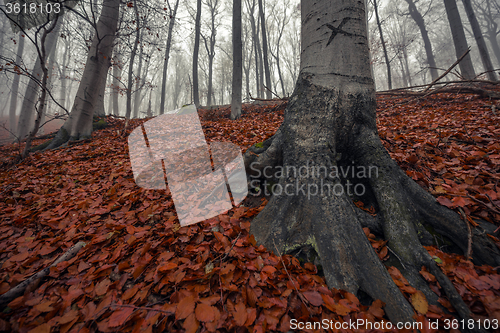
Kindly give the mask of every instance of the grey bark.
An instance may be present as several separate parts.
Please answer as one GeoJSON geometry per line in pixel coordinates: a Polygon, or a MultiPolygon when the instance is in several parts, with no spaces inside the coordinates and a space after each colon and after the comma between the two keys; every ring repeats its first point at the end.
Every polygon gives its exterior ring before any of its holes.
{"type": "Polygon", "coordinates": [[[167,38],[164,58],[163,69],[162,84],[161,93],[160,106],[159,115],[164,114],[165,110],[166,87],[167,75],[167,71],[170,53],[171,44],[172,40],[173,30],[175,24],[175,20],[179,2],[179,0],[176,0],[174,8],[171,7],[169,2],[167,0],[167,4],[169,8],[170,19],[167,38]]]}
{"type": "Polygon", "coordinates": [[[242,27],[241,0],[233,0],[233,10],[232,33],[233,55],[233,65],[232,88],[231,113],[231,118],[232,120],[240,118],[242,105],[242,44],[241,33],[242,27]]]}
{"type": "MultiPolygon", "coordinates": [[[[139,106],[140,106],[142,86],[144,81],[142,70],[143,62],[143,56],[144,46],[141,45],[141,47],[139,53],[139,63],[137,71],[137,76],[138,76],[136,88],[134,94],[134,104],[133,102],[134,108],[133,117],[136,118],[140,117],[139,112],[139,106]]],[[[139,41],[142,41],[142,38],[140,36],[139,41]]]]}
{"type": "MultiPolygon", "coordinates": [[[[456,2],[456,0],[444,0],[448,20],[451,30],[455,48],[456,55],[457,59],[461,57],[468,49],[467,41],[465,35],[462,23],[456,2]]],[[[475,73],[471,58],[470,53],[459,63],[461,74],[466,80],[471,80],[475,78],[475,73]]]]}
{"type": "Polygon", "coordinates": [[[119,50],[118,49],[115,55],[115,59],[113,69],[113,77],[112,84],[113,88],[111,97],[113,102],[113,114],[117,116],[119,115],[119,106],[118,102],[119,94],[119,89],[121,84],[120,81],[121,74],[122,72],[121,55],[119,50]]]}
{"type": "Polygon", "coordinates": [[[478,22],[475,14],[470,0],[462,0],[463,4],[475,38],[484,68],[487,73],[488,78],[492,81],[496,81],[497,77],[492,64],[486,44],[478,22]]]}
{"type": "MultiPolygon", "coordinates": [[[[279,186],[266,206],[252,222],[250,229],[258,243],[279,254],[287,253],[307,259],[319,258],[328,286],[357,294],[361,289],[373,299],[381,299],[385,304],[385,312],[392,322],[413,322],[414,310],[394,283],[368,241],[361,227],[369,225],[379,231],[397,257],[392,259],[411,285],[423,292],[430,304],[439,305],[437,296],[428,286],[419,272],[424,265],[435,275],[444,292],[463,320],[471,319],[471,313],[456,290],[422,245],[430,245],[434,239],[425,228],[430,228],[445,236],[462,250],[467,249],[467,227],[456,213],[438,204],[434,197],[408,177],[390,157],[379,139],[376,123],[376,103],[366,33],[364,3],[356,0],[302,0],[302,48],[299,78],[286,110],[284,121],[274,136],[262,143],[252,146],[245,154],[245,164],[250,178],[276,182],[279,186]],[[369,176],[330,174],[334,168],[346,170],[347,166],[372,167],[379,171],[369,176]],[[360,211],[352,202],[356,198],[376,208],[377,218],[373,218],[360,211]],[[265,167],[268,174],[282,173],[270,179],[261,176],[265,167]],[[348,190],[363,185],[363,193],[348,190]],[[321,167],[326,168],[328,173],[321,173],[321,167]]],[[[479,264],[486,263],[496,266],[500,264],[500,251],[479,228],[473,232],[474,261],[479,264]]]]}
{"type": "Polygon", "coordinates": [[[429,65],[432,79],[433,80],[437,79],[439,75],[437,71],[436,64],[432,48],[432,45],[427,32],[424,19],[420,13],[417,9],[413,0],[405,0],[408,4],[409,8],[409,12],[411,16],[417,25],[420,31],[424,44],[424,48],[426,53],[427,61],[429,65]]]}
{"type": "MultiPolygon", "coordinates": [[[[16,131],[16,120],[17,102],[19,98],[19,89],[20,75],[15,75],[13,80],[12,87],[11,97],[10,101],[9,118],[9,127],[11,134],[11,138],[14,138],[16,131]]],[[[22,61],[25,40],[22,36],[22,32],[19,32],[18,47],[16,55],[16,64],[20,65],[22,61]]]]}
{"type": "Polygon", "coordinates": [[[265,75],[266,85],[267,86],[266,93],[266,98],[271,100],[272,96],[270,89],[272,88],[271,77],[268,58],[268,46],[266,29],[266,25],[264,9],[263,5],[262,0],[258,0],[261,27],[262,39],[262,49],[263,63],[265,75]]]}
{"type": "Polygon", "coordinates": [[[193,96],[194,104],[198,107],[200,106],[199,97],[199,89],[198,66],[199,46],[200,40],[201,18],[201,0],[197,0],[197,9],[195,23],[195,40],[193,54],[193,67],[192,71],[193,79],[193,96]]]}
{"type": "Polygon", "coordinates": [[[384,55],[386,65],[387,69],[388,89],[391,90],[392,88],[392,81],[391,68],[390,61],[388,55],[387,50],[384,39],[383,32],[379,16],[378,9],[378,5],[376,0],[373,0],[376,19],[377,24],[380,37],[384,55]]]}
{"type": "Polygon", "coordinates": [[[120,0],[104,0],[100,16],[96,28],[96,32],[93,38],[82,77],[78,88],[70,115],[47,148],[50,149],[57,147],[65,143],[69,140],[77,140],[91,137],[92,129],[92,123],[95,107],[99,93],[102,89],[101,84],[105,84],[105,80],[102,80],[102,76],[106,77],[110,62],[115,36],[117,28],[119,13],[120,0]]]}

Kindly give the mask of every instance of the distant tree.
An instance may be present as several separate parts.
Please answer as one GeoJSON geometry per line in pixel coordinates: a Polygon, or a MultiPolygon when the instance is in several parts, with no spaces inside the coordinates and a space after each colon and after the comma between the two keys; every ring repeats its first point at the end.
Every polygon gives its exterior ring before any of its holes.
{"type": "Polygon", "coordinates": [[[215,48],[216,38],[218,26],[217,17],[219,13],[219,0],[207,0],[206,2],[210,15],[210,32],[208,38],[203,34],[201,34],[204,40],[204,44],[207,52],[208,58],[208,83],[207,102],[207,106],[212,106],[213,88],[213,63],[215,55],[215,48]]]}
{"type": "MultiPolygon", "coordinates": [[[[468,46],[460,16],[456,2],[456,0],[444,0],[448,20],[451,30],[457,59],[461,57],[468,50],[468,46]]],[[[476,75],[472,62],[471,57],[469,52],[459,64],[461,75],[467,80],[474,79],[476,75]]]]}
{"type": "Polygon", "coordinates": [[[427,59],[429,66],[432,79],[433,80],[437,79],[439,75],[438,74],[435,60],[431,42],[426,28],[424,19],[418,10],[413,0],[405,0],[408,4],[409,9],[409,13],[417,25],[420,31],[424,44],[424,48],[426,53],[427,59]]]}
{"type": "Polygon", "coordinates": [[[261,29],[262,37],[262,48],[263,64],[265,73],[266,87],[267,85],[266,94],[266,99],[272,99],[272,94],[270,90],[272,87],[270,69],[268,57],[268,45],[266,28],[266,24],[264,8],[262,0],[258,0],[261,29]]]}
{"type": "Polygon", "coordinates": [[[164,58],[163,67],[162,85],[161,92],[160,109],[159,111],[160,115],[165,113],[165,108],[166,90],[167,78],[167,71],[169,59],[172,40],[173,31],[175,23],[176,16],[179,3],[179,0],[175,0],[175,3],[173,7],[170,4],[170,0],[167,0],[167,4],[169,12],[169,24],[164,58]]]}
{"type": "Polygon", "coordinates": [[[233,65],[232,88],[231,113],[231,118],[232,120],[240,118],[242,105],[242,41],[241,37],[242,31],[242,25],[241,0],[233,0],[233,9],[232,32],[233,56],[233,65]]]}
{"type": "MultiPolygon", "coordinates": [[[[15,75],[13,80],[12,87],[10,102],[9,119],[10,128],[9,129],[11,133],[11,138],[14,138],[16,131],[16,117],[17,103],[19,96],[19,89],[20,75],[15,75]]],[[[23,35],[23,32],[19,32],[18,36],[18,46],[16,56],[16,64],[21,64],[24,50],[25,38],[23,35]]]]}
{"type": "Polygon", "coordinates": [[[199,95],[199,85],[198,68],[199,46],[200,41],[201,19],[201,14],[202,2],[201,0],[197,0],[197,6],[195,24],[195,38],[193,54],[193,67],[192,71],[193,79],[193,94],[194,104],[198,107],[200,106],[199,95]]]}
{"type": "Polygon", "coordinates": [[[384,38],[383,33],[381,22],[379,16],[377,0],[373,0],[373,2],[375,14],[377,25],[380,37],[384,55],[386,65],[387,69],[388,89],[392,89],[392,82],[391,67],[384,38]]]}
{"type": "MultiPolygon", "coordinates": [[[[138,46],[139,46],[140,36],[140,19],[138,5],[136,0],[133,1],[133,6],[135,17],[136,28],[135,29],[135,39],[133,43],[130,59],[128,71],[128,75],[126,95],[126,112],[125,117],[130,118],[132,110],[132,91],[135,81],[133,77],[133,72],[134,64],[138,46]]],[[[167,59],[169,54],[166,54],[167,59]]],[[[164,94],[163,88],[162,90],[163,94],[164,94]]],[[[168,65],[168,59],[167,62],[168,65]]]]}
{"type": "Polygon", "coordinates": [[[496,81],[497,77],[492,64],[486,44],[474,11],[470,0],[462,0],[467,15],[474,34],[483,65],[488,77],[492,81],[496,81]]]}
{"type": "MultiPolygon", "coordinates": [[[[272,13],[271,16],[274,22],[273,26],[277,27],[276,32],[276,40],[271,44],[275,45],[275,52],[273,52],[273,46],[268,49],[275,61],[279,79],[279,82],[281,86],[282,96],[286,96],[286,91],[283,74],[281,68],[280,62],[281,56],[280,49],[282,42],[282,38],[284,34],[285,28],[291,18],[287,15],[290,5],[290,0],[286,0],[284,1],[280,1],[279,4],[283,11],[280,13],[272,13]]],[[[272,8],[276,10],[276,6],[272,8]]]]}
{"type": "Polygon", "coordinates": [[[497,37],[500,33],[500,27],[497,21],[500,17],[500,4],[498,1],[484,0],[473,0],[473,3],[478,13],[480,13],[482,20],[479,21],[491,46],[497,60],[497,66],[500,67],[500,47],[498,42],[497,37]]]}

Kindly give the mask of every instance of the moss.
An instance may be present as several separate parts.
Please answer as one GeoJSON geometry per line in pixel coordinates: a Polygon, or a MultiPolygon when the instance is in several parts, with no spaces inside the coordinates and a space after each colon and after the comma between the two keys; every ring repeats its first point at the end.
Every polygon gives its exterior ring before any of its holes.
{"type": "Polygon", "coordinates": [[[257,148],[263,148],[264,146],[263,142],[258,142],[260,143],[256,143],[255,146],[257,148]]]}
{"type": "Polygon", "coordinates": [[[102,118],[95,122],[93,122],[93,130],[98,130],[103,129],[107,127],[107,123],[104,118],[102,118]]]}
{"type": "Polygon", "coordinates": [[[52,142],[52,138],[51,140],[49,140],[41,144],[34,147],[29,151],[33,152],[43,150],[52,142]]]}

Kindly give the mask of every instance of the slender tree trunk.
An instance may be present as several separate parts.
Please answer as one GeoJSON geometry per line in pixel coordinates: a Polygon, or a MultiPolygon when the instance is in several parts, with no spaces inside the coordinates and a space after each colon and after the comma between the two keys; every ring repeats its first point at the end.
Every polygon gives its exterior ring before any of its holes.
{"type": "Polygon", "coordinates": [[[488,38],[492,47],[493,51],[497,59],[497,63],[500,68],[500,47],[496,38],[496,36],[491,37],[491,36],[488,38]]]}
{"type": "Polygon", "coordinates": [[[405,68],[408,80],[409,85],[411,88],[412,84],[411,75],[409,68],[408,57],[408,53],[406,47],[403,50],[403,55],[405,64],[405,68]]]}
{"type": "MultiPolygon", "coordinates": [[[[16,132],[16,120],[17,103],[19,96],[19,89],[20,75],[15,75],[13,81],[12,86],[12,90],[10,102],[9,117],[9,128],[11,133],[10,137],[13,139],[16,132]]],[[[16,57],[16,64],[21,64],[23,54],[25,39],[20,31],[18,41],[18,47],[16,57]]]]}
{"type": "MultiPolygon", "coordinates": [[[[29,81],[28,85],[26,89],[17,127],[17,135],[19,139],[24,139],[33,126],[33,120],[35,112],[35,108],[38,98],[38,94],[40,87],[39,82],[43,79],[42,67],[38,56],[32,71],[32,76],[29,81]]],[[[58,20],[58,24],[47,37],[45,43],[46,43],[45,48],[47,54],[51,52],[56,43],[59,29],[60,29],[62,20],[58,20]]]]}
{"type": "Polygon", "coordinates": [[[139,42],[139,37],[140,33],[139,29],[140,25],[139,15],[137,2],[138,1],[134,0],[133,4],[135,15],[135,19],[137,27],[136,28],[136,33],[135,40],[133,45],[129,63],[127,87],[126,96],[126,113],[125,117],[130,118],[132,110],[132,89],[134,84],[133,75],[133,68],[139,42]]]}
{"type": "Polygon", "coordinates": [[[66,82],[67,84],[67,77],[66,79],[67,73],[67,67],[69,63],[69,56],[70,58],[69,51],[69,42],[65,40],[65,48],[63,56],[63,60],[61,73],[61,77],[60,79],[61,83],[60,98],[59,97],[60,104],[66,108],[66,107],[68,94],[66,82]]]}
{"type": "MultiPolygon", "coordinates": [[[[434,237],[426,230],[433,230],[446,237],[465,252],[469,243],[467,226],[456,213],[438,204],[435,198],[406,175],[390,157],[378,135],[376,121],[376,103],[366,35],[364,2],[355,0],[302,0],[302,37],[300,73],[293,93],[287,106],[283,123],[273,137],[249,148],[245,154],[245,164],[249,177],[265,182],[263,186],[250,185],[255,190],[265,190],[272,180],[272,198],[251,224],[250,231],[255,237],[257,243],[278,254],[289,253],[303,259],[316,259],[322,266],[328,287],[346,290],[354,294],[362,291],[373,299],[381,299],[385,304],[385,313],[392,322],[413,322],[414,310],[396,285],[370,244],[362,228],[369,227],[372,232],[387,240],[391,250],[391,259],[411,285],[423,293],[428,303],[439,306],[439,299],[419,273],[423,265],[434,276],[457,312],[458,321],[472,320],[471,312],[453,285],[422,245],[432,245],[434,237]],[[353,204],[355,198],[376,208],[377,218],[368,215],[353,204]]],[[[500,263],[500,251],[482,230],[474,230],[472,241],[475,264],[487,263],[497,267],[500,263]]]]}
{"type": "Polygon", "coordinates": [[[266,83],[267,88],[266,91],[266,99],[272,99],[272,94],[270,90],[272,87],[270,70],[268,58],[268,46],[266,29],[266,25],[264,9],[263,5],[262,0],[258,0],[260,17],[261,22],[262,40],[262,50],[264,66],[266,83]]]}
{"type": "Polygon", "coordinates": [[[166,87],[167,75],[167,71],[171,46],[173,30],[175,23],[175,19],[178,6],[180,0],[176,0],[173,10],[169,4],[170,14],[170,19],[167,38],[163,67],[162,86],[161,90],[160,111],[159,109],[160,115],[164,114],[165,110],[166,87]]]}
{"type": "Polygon", "coordinates": [[[374,9],[378,28],[382,46],[385,60],[387,69],[388,89],[391,90],[392,88],[392,83],[391,68],[389,59],[384,39],[383,34],[381,23],[379,18],[377,0],[373,0],[374,4],[374,9]]]}
{"type": "MultiPolygon", "coordinates": [[[[448,19],[452,33],[456,54],[457,59],[461,57],[468,49],[467,41],[464,32],[462,23],[456,2],[456,0],[444,0],[444,2],[448,19]]],[[[470,80],[475,78],[475,73],[471,58],[470,53],[459,63],[461,74],[466,80],[470,80]]]]}
{"type": "MultiPolygon", "coordinates": [[[[140,117],[139,113],[139,109],[141,97],[141,93],[142,89],[141,87],[144,80],[142,76],[143,55],[143,51],[144,47],[142,45],[139,54],[139,63],[137,71],[138,77],[137,83],[136,90],[134,94],[134,113],[133,111],[134,118],[138,118],[140,117]]],[[[142,40],[141,37],[140,40],[142,40]]]]}
{"type": "Polygon", "coordinates": [[[233,13],[232,32],[233,54],[233,65],[232,88],[231,113],[231,118],[232,120],[240,118],[241,114],[242,100],[242,41],[241,37],[242,25],[241,0],[233,0],[233,13]]]}
{"type": "Polygon", "coordinates": [[[260,48],[258,39],[258,35],[255,22],[254,14],[255,4],[255,0],[252,0],[252,4],[250,7],[250,3],[249,0],[248,0],[246,1],[249,12],[250,21],[252,32],[252,44],[254,52],[255,62],[255,73],[256,87],[255,85],[256,91],[256,95],[259,99],[260,98],[259,75],[259,66],[258,49],[260,48]]]}
{"type": "Polygon", "coordinates": [[[470,0],[462,0],[467,15],[474,34],[483,65],[484,69],[488,72],[487,74],[488,78],[492,81],[496,81],[497,77],[492,64],[486,44],[478,22],[476,17],[470,0]]]}
{"type": "Polygon", "coordinates": [[[121,56],[120,51],[117,51],[115,57],[115,63],[113,67],[113,79],[112,84],[113,86],[112,95],[111,97],[113,101],[113,114],[117,116],[119,115],[119,104],[118,100],[119,96],[119,89],[121,84],[119,80],[121,76],[122,71],[121,66],[122,66],[121,61],[121,56]]]}
{"type": "Polygon", "coordinates": [[[197,9],[195,23],[195,40],[193,54],[193,67],[192,71],[193,79],[193,89],[192,89],[194,104],[198,107],[200,106],[199,97],[199,89],[198,66],[199,47],[200,39],[201,17],[201,0],[197,0],[197,9]]]}
{"type": "Polygon", "coordinates": [[[103,0],[103,4],[100,16],[96,27],[97,31],[93,38],[91,47],[89,51],[84,71],[75,98],[69,117],[46,149],[51,149],[59,146],[70,140],[76,140],[90,138],[92,133],[92,122],[98,95],[102,88],[100,85],[105,84],[105,80],[102,80],[103,75],[105,78],[110,65],[110,60],[118,22],[119,12],[120,0],[103,0]]]}
{"type": "Polygon", "coordinates": [[[439,75],[437,71],[436,64],[432,48],[431,42],[428,35],[423,17],[417,9],[413,0],[404,0],[408,3],[410,15],[413,19],[417,25],[421,33],[422,38],[424,43],[424,48],[426,53],[427,61],[429,65],[432,79],[433,80],[437,79],[439,75]]]}

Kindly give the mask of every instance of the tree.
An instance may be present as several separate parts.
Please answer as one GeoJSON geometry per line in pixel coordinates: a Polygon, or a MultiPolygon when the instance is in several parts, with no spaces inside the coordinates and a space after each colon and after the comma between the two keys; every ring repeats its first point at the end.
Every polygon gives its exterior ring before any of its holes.
{"type": "MultiPolygon", "coordinates": [[[[427,229],[445,236],[465,252],[468,245],[467,226],[456,213],[438,204],[436,199],[407,176],[390,157],[379,139],[376,124],[376,106],[373,80],[371,76],[364,3],[356,0],[302,0],[302,48],[299,77],[285,112],[284,122],[273,137],[248,149],[245,155],[245,164],[249,177],[274,182],[272,186],[268,183],[274,193],[267,205],[252,222],[250,230],[257,242],[272,251],[319,259],[329,287],[346,290],[355,294],[361,290],[373,299],[380,299],[386,304],[385,312],[392,321],[406,322],[412,321],[413,309],[396,286],[365,236],[362,226],[366,226],[383,237],[398,258],[394,263],[413,286],[423,292],[430,304],[437,304],[438,297],[428,286],[419,273],[423,265],[434,274],[461,318],[470,318],[470,312],[453,286],[422,245],[432,245],[433,238],[427,229]],[[352,196],[356,196],[366,204],[376,207],[378,217],[372,217],[354,206],[352,196]]],[[[500,252],[486,236],[475,230],[472,237],[474,261],[499,266],[500,252]]],[[[258,190],[252,180],[252,190],[258,190]]]]}
{"type": "MultiPolygon", "coordinates": [[[[15,75],[13,81],[12,85],[12,89],[10,103],[9,117],[9,121],[11,136],[12,138],[16,132],[16,115],[18,96],[19,89],[20,75],[15,75]]],[[[24,52],[24,37],[22,32],[19,32],[18,47],[16,57],[16,64],[21,64],[23,52],[24,52]]]]}
{"type": "Polygon", "coordinates": [[[200,40],[201,20],[201,0],[197,0],[197,8],[195,22],[195,40],[193,54],[193,67],[192,71],[193,79],[193,95],[194,103],[197,107],[200,106],[199,97],[199,88],[198,67],[199,45],[200,40]]]}
{"type": "MultiPolygon", "coordinates": [[[[38,95],[40,87],[40,83],[43,78],[43,70],[40,57],[42,52],[38,52],[37,59],[33,68],[28,85],[27,84],[26,90],[21,108],[20,114],[17,127],[17,137],[20,139],[24,139],[33,127],[33,121],[35,114],[36,104],[38,100],[38,95]]],[[[57,43],[58,32],[61,26],[63,20],[58,20],[58,22],[54,29],[48,34],[44,45],[46,54],[50,54],[57,43]]]]}
{"type": "Polygon", "coordinates": [[[95,106],[97,101],[98,95],[102,88],[100,85],[105,84],[106,80],[102,80],[102,76],[106,77],[110,64],[110,59],[112,54],[113,44],[117,28],[119,13],[120,0],[103,0],[102,11],[96,26],[96,31],[87,57],[87,61],[70,114],[68,118],[58,132],[56,136],[48,145],[47,149],[55,148],[65,143],[69,140],[76,140],[90,138],[92,131],[92,124],[95,106]]]}
{"type": "Polygon", "coordinates": [[[493,2],[489,0],[474,0],[474,4],[477,11],[481,13],[483,20],[479,20],[491,45],[493,52],[496,57],[498,66],[500,66],[500,47],[497,40],[497,37],[500,33],[499,25],[496,21],[500,12],[500,4],[493,2]]]}
{"type": "Polygon", "coordinates": [[[385,61],[387,69],[388,89],[392,89],[392,79],[390,62],[387,51],[386,45],[384,39],[383,32],[379,16],[378,9],[378,5],[376,0],[373,0],[374,9],[378,28],[381,42],[383,50],[385,61]]]}
{"type": "Polygon", "coordinates": [[[161,93],[160,108],[160,115],[164,114],[165,108],[165,102],[167,71],[169,59],[169,55],[171,46],[173,30],[175,23],[175,19],[178,7],[179,1],[180,0],[176,0],[174,7],[172,8],[169,1],[167,1],[167,5],[169,10],[169,18],[170,18],[167,38],[165,50],[164,62],[163,67],[163,72],[161,93]]]}
{"type": "Polygon", "coordinates": [[[475,37],[478,48],[484,68],[487,73],[489,80],[496,81],[497,79],[486,45],[482,32],[476,17],[470,0],[462,0],[462,1],[475,37]]]}
{"type": "MultiPolygon", "coordinates": [[[[128,81],[126,93],[126,113],[125,117],[130,118],[132,110],[132,90],[134,81],[133,76],[133,70],[135,58],[140,38],[140,19],[139,14],[138,5],[136,0],[134,0],[133,4],[135,16],[136,29],[135,30],[136,33],[135,40],[133,43],[128,72],[128,81]]],[[[168,64],[169,48],[170,46],[167,40],[167,45],[168,50],[165,56],[164,80],[166,80],[166,67],[168,64]]],[[[164,99],[163,95],[165,94],[164,88],[165,82],[163,82],[162,91],[162,95],[163,107],[164,105],[164,99]]],[[[169,35],[170,38],[170,32],[169,35]]]]}
{"type": "Polygon", "coordinates": [[[241,115],[242,93],[242,36],[241,38],[242,30],[241,0],[234,0],[233,3],[232,39],[233,49],[233,65],[232,88],[231,113],[231,120],[238,119],[241,115]]]}
{"type": "MultiPolygon", "coordinates": [[[[456,2],[456,0],[444,0],[446,11],[452,34],[457,59],[461,57],[468,49],[467,41],[465,35],[462,23],[456,2]]],[[[461,62],[459,63],[461,74],[466,80],[470,80],[475,78],[475,73],[470,54],[467,54],[461,62]]]]}
{"type": "Polygon", "coordinates": [[[262,39],[262,48],[263,64],[265,73],[266,87],[267,85],[266,94],[266,98],[271,100],[272,96],[270,89],[272,88],[268,57],[268,46],[266,28],[266,23],[264,9],[263,5],[262,0],[258,0],[260,20],[261,25],[262,39]]]}
{"type": "Polygon", "coordinates": [[[207,0],[206,4],[209,8],[210,16],[210,34],[208,39],[202,34],[204,42],[208,57],[208,85],[207,102],[207,106],[212,106],[213,86],[213,62],[215,55],[215,47],[218,23],[216,25],[216,19],[219,12],[219,0],[207,0]]]}
{"type": "Polygon", "coordinates": [[[438,74],[435,60],[433,52],[431,43],[425,25],[424,19],[416,7],[415,3],[411,0],[405,0],[408,4],[409,9],[409,13],[417,25],[420,31],[424,44],[424,48],[426,53],[427,59],[430,69],[432,80],[438,79],[438,74]]]}

